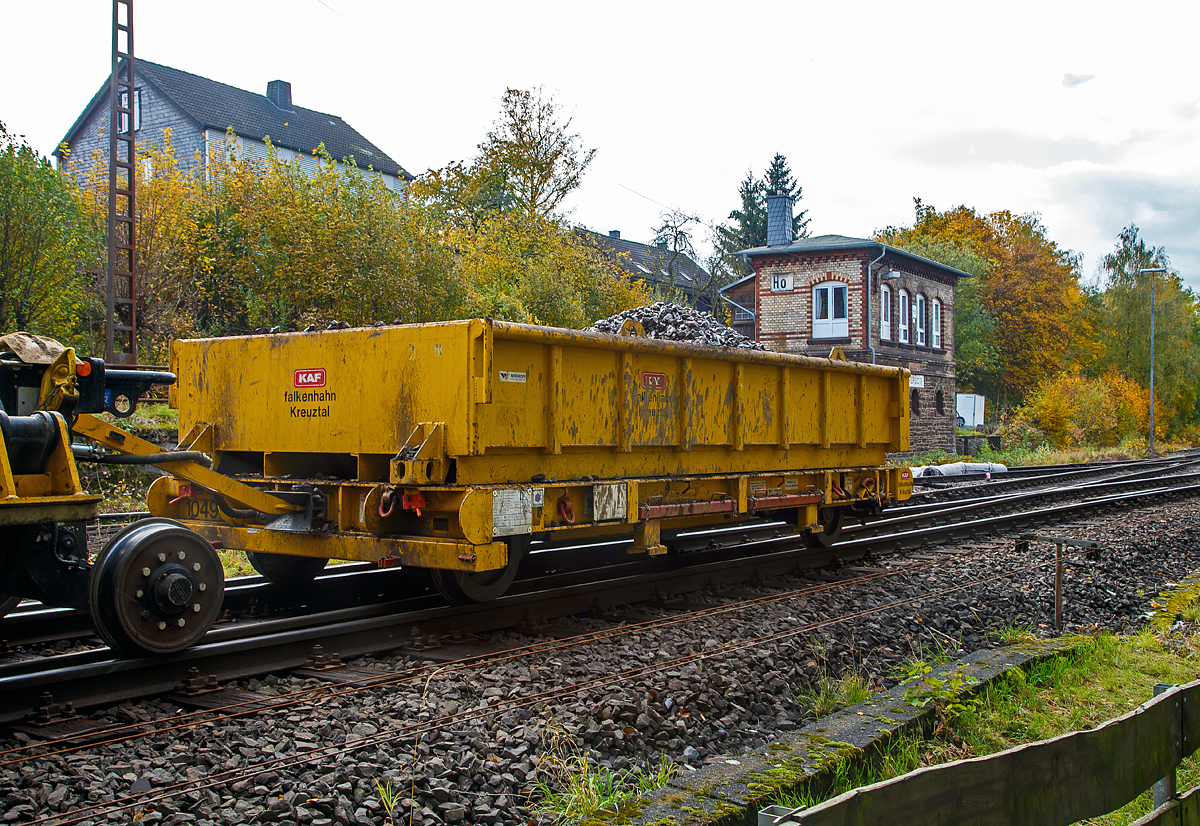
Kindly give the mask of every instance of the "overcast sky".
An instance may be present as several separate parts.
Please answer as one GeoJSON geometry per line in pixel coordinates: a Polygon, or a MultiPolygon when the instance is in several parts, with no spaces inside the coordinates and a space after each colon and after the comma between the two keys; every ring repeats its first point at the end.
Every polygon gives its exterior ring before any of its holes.
{"type": "MultiPolygon", "coordinates": [[[[400,3],[365,0],[311,0],[192,3],[135,0],[136,56],[262,93],[270,79],[290,80],[295,104],[341,116],[414,174],[469,157],[496,117],[504,88],[542,86],[556,96],[586,144],[600,149],[582,187],[569,201],[573,219],[597,231],[620,230],[626,239],[648,241],[663,209],[676,208],[719,223],[738,205],[737,186],[749,169],[759,174],[778,150],[789,158],[815,233],[867,236],[878,228],[912,222],[914,196],[940,209],[964,203],[977,209],[1040,213],[1051,239],[1084,255],[1083,275],[1087,281],[1123,226],[1134,221],[1150,244],[1163,245],[1189,285],[1200,289],[1200,89],[1195,38],[1200,11],[1185,2],[827,2],[612,2],[591,5],[562,2],[400,3]]],[[[110,0],[56,0],[51,13],[38,3],[7,4],[0,121],[48,154],[108,75],[111,15],[110,0]]]]}

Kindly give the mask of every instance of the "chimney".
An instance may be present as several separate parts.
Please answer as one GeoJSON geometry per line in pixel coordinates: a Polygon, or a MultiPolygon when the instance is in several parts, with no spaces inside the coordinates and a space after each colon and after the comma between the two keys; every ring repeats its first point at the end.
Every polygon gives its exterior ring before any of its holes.
{"type": "Polygon", "coordinates": [[[268,83],[266,96],[276,107],[284,111],[293,111],[291,96],[291,86],[289,82],[278,80],[273,80],[268,83]]]}
{"type": "Polygon", "coordinates": [[[608,234],[610,238],[619,239],[621,238],[621,234],[619,230],[610,230],[608,234]]]}
{"type": "Polygon", "coordinates": [[[786,195],[767,195],[767,247],[784,246],[791,244],[793,240],[793,197],[786,195]]]}

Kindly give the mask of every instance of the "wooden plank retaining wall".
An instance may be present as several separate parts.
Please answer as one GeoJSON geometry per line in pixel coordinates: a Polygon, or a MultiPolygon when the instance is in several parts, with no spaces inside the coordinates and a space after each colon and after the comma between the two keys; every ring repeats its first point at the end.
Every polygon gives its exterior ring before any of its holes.
{"type": "MultiPolygon", "coordinates": [[[[1119,809],[1166,776],[1173,777],[1177,765],[1200,746],[1200,680],[1165,691],[1132,711],[1089,731],[1067,734],[1048,740],[1022,745],[997,754],[920,769],[903,776],[856,789],[810,809],[780,819],[805,826],[860,826],[895,823],[917,826],[1063,826],[1119,809]]],[[[1153,824],[1200,826],[1200,790],[1199,786],[1138,821],[1137,826],[1153,824]]]]}

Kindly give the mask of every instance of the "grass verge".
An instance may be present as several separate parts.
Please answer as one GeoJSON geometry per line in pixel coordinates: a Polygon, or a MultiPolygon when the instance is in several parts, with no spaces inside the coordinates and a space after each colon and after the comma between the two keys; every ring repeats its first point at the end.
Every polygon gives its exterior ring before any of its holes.
{"type": "Polygon", "coordinates": [[[543,753],[537,765],[535,801],[530,807],[535,813],[549,815],[558,824],[573,823],[604,812],[615,813],[623,802],[649,793],[664,786],[678,772],[678,766],[664,754],[655,763],[648,756],[646,766],[617,771],[597,764],[587,754],[579,751],[574,740],[565,730],[551,722],[543,730],[543,753]]]}
{"type": "MultiPolygon", "coordinates": [[[[1200,626],[1186,625],[1181,629],[1163,633],[1146,630],[1131,636],[1101,635],[1070,653],[1035,664],[1027,671],[1016,669],[969,700],[958,699],[939,708],[933,733],[924,734],[915,732],[898,737],[872,762],[840,765],[825,787],[779,797],[778,805],[810,806],[856,787],[896,777],[917,768],[1001,751],[1020,744],[1051,738],[1064,733],[1092,728],[1124,713],[1152,697],[1155,683],[1180,684],[1195,680],[1200,659],[1200,626]]],[[[1152,793],[1148,791],[1122,809],[1087,823],[1111,826],[1130,823],[1151,810],[1152,793]]],[[[1186,759],[1178,771],[1178,788],[1183,792],[1200,782],[1200,763],[1195,757],[1186,759]]]]}
{"type": "MultiPolygon", "coordinates": [[[[1031,448],[1019,445],[1004,447],[997,452],[985,446],[977,455],[957,455],[944,450],[937,450],[913,455],[902,460],[892,460],[888,462],[889,466],[904,466],[911,467],[942,464],[960,461],[993,462],[1012,467],[1047,465],[1078,464],[1108,461],[1121,461],[1146,458],[1148,449],[1144,443],[1107,447],[1084,446],[1056,449],[1046,444],[1031,448]]],[[[1159,454],[1164,454],[1194,449],[1194,445],[1187,443],[1159,443],[1155,445],[1159,454]]]]}
{"type": "Polygon", "coordinates": [[[101,418],[125,430],[142,431],[166,431],[178,429],[179,410],[170,408],[165,402],[152,402],[138,405],[130,417],[118,418],[106,413],[99,414],[101,418]]]}

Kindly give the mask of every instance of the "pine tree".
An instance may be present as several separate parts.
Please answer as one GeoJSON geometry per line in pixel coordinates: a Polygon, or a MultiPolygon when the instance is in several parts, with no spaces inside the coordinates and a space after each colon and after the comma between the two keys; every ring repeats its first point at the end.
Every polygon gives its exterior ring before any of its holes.
{"type": "MultiPolygon", "coordinates": [[[[785,156],[777,152],[760,180],[750,171],[739,187],[741,208],[731,211],[728,217],[733,223],[717,227],[717,241],[720,252],[727,261],[729,267],[744,276],[750,274],[751,267],[734,254],[742,250],[765,245],[767,238],[767,196],[779,194],[790,195],[797,203],[802,196],[802,189],[794,179],[785,156]]],[[[797,211],[793,207],[793,237],[807,237],[809,222],[806,209],[797,211]]]]}
{"type": "MultiPolygon", "coordinates": [[[[810,220],[806,217],[807,210],[795,211],[795,203],[802,198],[802,189],[793,178],[786,157],[777,152],[763,178],[764,204],[766,195],[787,195],[793,198],[793,238],[807,237],[810,220]]],[[[764,226],[762,243],[765,243],[765,221],[764,226]]]]}

